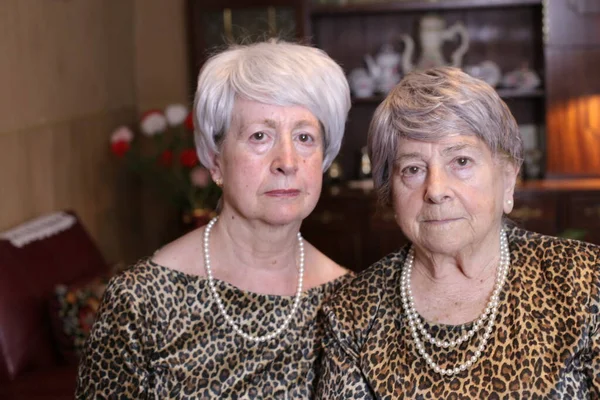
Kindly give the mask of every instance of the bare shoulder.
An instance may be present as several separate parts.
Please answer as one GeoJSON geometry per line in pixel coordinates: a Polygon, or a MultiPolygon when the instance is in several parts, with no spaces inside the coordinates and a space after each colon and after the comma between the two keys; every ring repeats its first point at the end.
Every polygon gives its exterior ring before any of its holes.
{"type": "Polygon", "coordinates": [[[318,286],[336,279],[351,272],[328,257],[310,243],[305,241],[306,256],[307,284],[308,287],[318,286]]]}
{"type": "Polygon", "coordinates": [[[152,258],[153,262],[162,266],[188,274],[204,276],[203,259],[202,240],[204,228],[200,228],[186,234],[171,242],[156,251],[152,258]]]}

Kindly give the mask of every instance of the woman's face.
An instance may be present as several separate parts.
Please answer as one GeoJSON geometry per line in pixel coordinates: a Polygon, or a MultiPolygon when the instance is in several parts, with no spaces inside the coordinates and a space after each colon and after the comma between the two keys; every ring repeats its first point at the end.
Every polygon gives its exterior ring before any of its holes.
{"type": "Polygon", "coordinates": [[[215,166],[211,171],[214,180],[221,179],[223,184],[224,213],[229,207],[236,214],[249,220],[258,220],[273,225],[281,225],[300,221],[310,214],[316,205],[320,194],[322,182],[323,140],[319,122],[311,112],[300,106],[281,106],[265,104],[237,97],[234,105],[232,122],[221,147],[220,154],[215,156],[215,166]]]}
{"type": "Polygon", "coordinates": [[[506,200],[512,200],[514,187],[518,169],[511,163],[493,155],[485,143],[475,136],[465,135],[453,135],[436,142],[426,142],[400,138],[392,179],[393,204],[397,222],[405,234],[414,244],[430,253],[452,256],[469,248],[476,249],[483,245],[498,246],[493,238],[497,238],[503,211],[509,213],[513,207],[506,200]]]}

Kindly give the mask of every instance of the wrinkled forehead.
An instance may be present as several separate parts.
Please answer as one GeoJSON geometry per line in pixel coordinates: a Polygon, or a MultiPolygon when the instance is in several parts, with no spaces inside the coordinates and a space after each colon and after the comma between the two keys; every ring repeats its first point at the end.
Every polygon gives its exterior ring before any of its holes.
{"type": "Polygon", "coordinates": [[[443,136],[420,138],[399,137],[396,148],[396,153],[398,154],[413,151],[411,150],[418,149],[431,148],[440,151],[451,151],[469,148],[478,149],[489,148],[486,143],[477,136],[473,134],[451,133],[443,136]]]}

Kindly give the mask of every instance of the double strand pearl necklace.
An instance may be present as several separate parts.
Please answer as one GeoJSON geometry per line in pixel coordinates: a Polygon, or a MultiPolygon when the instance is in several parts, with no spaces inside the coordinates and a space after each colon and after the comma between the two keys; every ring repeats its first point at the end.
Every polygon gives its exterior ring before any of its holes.
{"type": "Polygon", "coordinates": [[[506,279],[510,263],[510,258],[506,233],[502,230],[500,236],[500,257],[494,289],[485,309],[482,314],[473,324],[472,328],[458,339],[449,341],[437,340],[426,331],[421,317],[415,309],[410,280],[414,259],[414,248],[410,247],[401,276],[401,297],[412,335],[418,352],[425,360],[429,367],[439,374],[453,376],[471,367],[482,354],[493,329],[494,322],[498,310],[499,296],[506,279]],[[446,349],[458,346],[475,335],[485,323],[489,319],[485,331],[479,342],[478,348],[467,361],[452,368],[442,369],[426,351],[420,337],[419,333],[434,346],[446,349]]]}
{"type": "Polygon", "coordinates": [[[294,300],[292,308],[289,314],[279,328],[269,334],[261,336],[254,336],[243,331],[227,313],[223,303],[216,289],[210,262],[209,243],[209,238],[210,232],[219,217],[215,217],[207,225],[204,232],[203,248],[204,252],[204,262],[209,284],[210,291],[217,304],[221,314],[229,325],[233,328],[234,332],[246,339],[255,342],[262,342],[270,340],[280,335],[286,329],[299,306],[302,293],[304,269],[304,246],[302,237],[298,231],[297,235],[299,250],[299,265],[297,291],[294,300]]]}

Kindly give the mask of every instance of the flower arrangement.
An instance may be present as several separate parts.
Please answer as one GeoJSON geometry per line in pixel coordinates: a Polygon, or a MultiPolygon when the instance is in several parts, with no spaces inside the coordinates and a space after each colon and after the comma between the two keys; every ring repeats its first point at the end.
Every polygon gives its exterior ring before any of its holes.
{"type": "Polygon", "coordinates": [[[140,135],[136,135],[128,126],[118,127],[110,136],[110,148],[113,154],[122,161],[125,166],[149,182],[161,193],[165,195],[187,216],[208,217],[197,214],[215,210],[221,193],[219,187],[212,181],[209,171],[199,163],[193,137],[193,118],[187,107],[181,104],[171,104],[163,110],[149,110],[141,116],[139,127],[140,135]]]}

